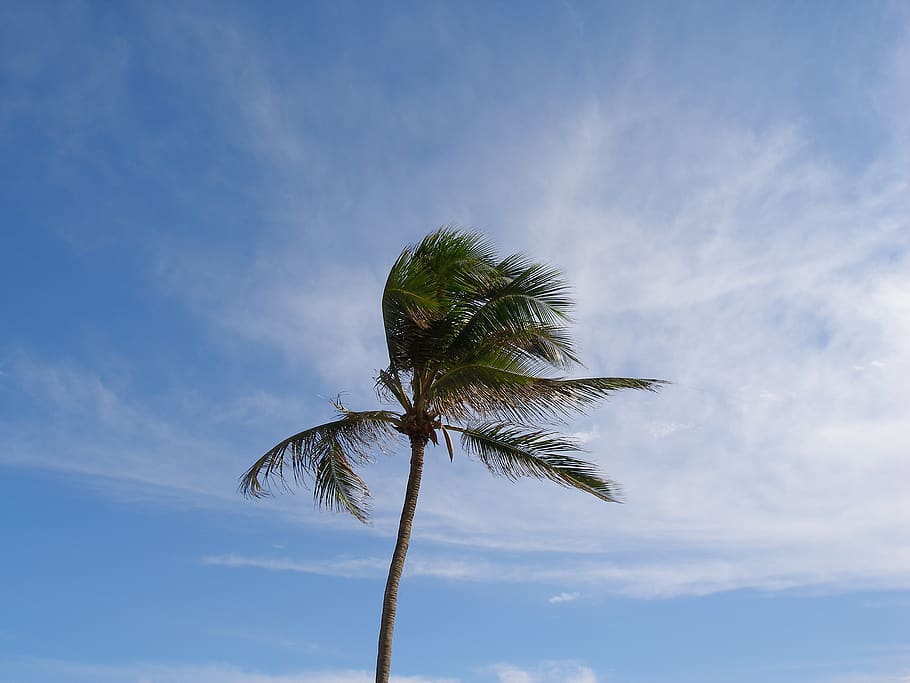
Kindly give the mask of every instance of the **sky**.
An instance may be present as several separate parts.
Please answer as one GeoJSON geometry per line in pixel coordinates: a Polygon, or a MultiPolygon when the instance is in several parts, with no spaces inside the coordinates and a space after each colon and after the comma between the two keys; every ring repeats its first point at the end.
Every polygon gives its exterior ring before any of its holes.
{"type": "Polygon", "coordinates": [[[383,587],[408,470],[404,452],[381,454],[361,473],[374,494],[372,525],[316,508],[307,489],[255,502],[238,494],[238,477],[260,454],[288,435],[331,418],[336,394],[355,410],[376,406],[372,377],[387,363],[378,302],[385,275],[402,248],[443,224],[483,231],[504,254],[521,251],[560,267],[578,302],[573,329],[587,375],[658,377],[673,382],[658,394],[621,393],[568,427],[603,471],[623,485],[626,502],[616,506],[545,482],[497,480],[467,454],[430,448],[399,604],[393,660],[393,683],[650,683],[665,682],[898,683],[910,677],[910,176],[910,13],[903,2],[403,2],[397,3],[11,2],[0,10],[0,683],[362,683],[371,680],[383,587]]]}

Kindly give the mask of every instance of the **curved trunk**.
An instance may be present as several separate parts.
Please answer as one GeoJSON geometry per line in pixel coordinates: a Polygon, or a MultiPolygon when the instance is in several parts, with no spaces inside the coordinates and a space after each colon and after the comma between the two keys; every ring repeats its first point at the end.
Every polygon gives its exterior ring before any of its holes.
{"type": "Polygon", "coordinates": [[[396,546],[393,553],[384,595],[378,649],[375,683],[388,683],[389,679],[392,648],[392,640],[396,611],[398,586],[402,575],[411,532],[412,524],[416,508],[421,478],[426,440],[411,438],[411,452],[410,469],[400,521],[396,546]]]}

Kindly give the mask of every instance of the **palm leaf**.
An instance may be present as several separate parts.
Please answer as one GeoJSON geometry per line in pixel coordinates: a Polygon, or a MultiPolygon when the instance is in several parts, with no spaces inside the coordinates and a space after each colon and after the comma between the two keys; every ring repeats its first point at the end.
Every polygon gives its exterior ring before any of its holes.
{"type": "Polygon", "coordinates": [[[408,371],[423,367],[440,357],[456,330],[454,326],[458,318],[452,314],[463,302],[476,300],[481,290],[490,286],[488,282],[500,276],[496,271],[495,251],[490,243],[480,235],[446,227],[430,234],[416,245],[405,249],[394,264],[387,281],[382,300],[383,317],[391,369],[408,371]]]}
{"type": "Polygon", "coordinates": [[[566,454],[581,451],[578,443],[573,440],[549,431],[514,426],[504,423],[481,423],[465,428],[445,425],[445,428],[461,432],[461,444],[466,451],[474,455],[494,474],[514,480],[523,477],[547,479],[563,486],[579,489],[607,502],[620,502],[620,490],[616,483],[602,477],[595,465],[566,454]]]}
{"type": "Polygon", "coordinates": [[[346,511],[365,524],[369,518],[369,504],[370,492],[364,481],[356,474],[348,458],[338,442],[334,441],[327,444],[326,448],[315,464],[314,498],[319,506],[336,511],[346,511]]]}
{"type": "Polygon", "coordinates": [[[393,399],[398,402],[405,411],[411,410],[413,407],[412,403],[405,390],[400,374],[397,370],[391,368],[387,370],[380,370],[375,378],[377,395],[382,400],[389,402],[393,399]]]}
{"type": "Polygon", "coordinates": [[[280,442],[258,459],[241,478],[240,489],[243,494],[253,497],[269,496],[273,482],[286,485],[285,469],[290,470],[297,484],[313,479],[317,504],[331,509],[346,510],[362,521],[366,521],[369,492],[365,484],[354,472],[352,461],[361,464],[368,462],[376,449],[383,449],[397,437],[395,429],[400,423],[397,414],[387,411],[349,411],[336,403],[340,415],[339,419],[302,431],[280,442]]]}
{"type": "Polygon", "coordinates": [[[532,376],[522,371],[519,364],[496,363],[471,363],[452,368],[434,383],[432,401],[437,413],[461,420],[500,418],[512,419],[522,423],[541,421],[562,421],[575,414],[583,413],[589,407],[619,390],[628,389],[655,391],[665,383],[661,380],[611,377],[579,378],[551,378],[532,376]]]}
{"type": "Polygon", "coordinates": [[[393,369],[410,368],[409,349],[413,344],[414,336],[427,329],[433,319],[437,318],[442,304],[437,298],[437,288],[431,273],[412,264],[413,250],[405,249],[391,269],[384,288],[381,305],[390,363],[393,369]]]}
{"type": "Polygon", "coordinates": [[[556,270],[530,261],[519,253],[507,258],[496,267],[496,278],[487,278],[486,287],[477,289],[453,311],[457,332],[443,351],[446,360],[462,358],[470,354],[480,344],[505,337],[519,343],[518,348],[524,353],[556,367],[563,368],[577,362],[570,337],[564,331],[564,325],[568,320],[573,305],[567,287],[556,270]]]}
{"type": "Polygon", "coordinates": [[[462,358],[453,358],[453,366],[463,362],[471,362],[495,354],[501,354],[513,359],[520,359],[529,363],[539,372],[554,368],[564,370],[581,363],[574,350],[574,345],[568,332],[562,326],[538,325],[531,324],[515,329],[491,330],[478,339],[472,348],[466,349],[467,353],[462,358]]]}
{"type": "Polygon", "coordinates": [[[447,225],[428,235],[413,248],[411,263],[424,272],[431,273],[438,286],[438,295],[455,294],[472,289],[477,282],[486,282],[489,276],[495,274],[496,258],[495,248],[489,240],[481,234],[468,232],[447,225]]]}

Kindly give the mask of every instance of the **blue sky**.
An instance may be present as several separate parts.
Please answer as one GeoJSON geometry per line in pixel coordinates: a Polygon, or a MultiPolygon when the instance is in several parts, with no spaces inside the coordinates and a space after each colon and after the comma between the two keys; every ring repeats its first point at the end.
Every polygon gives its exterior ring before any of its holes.
{"type": "Polygon", "coordinates": [[[402,247],[443,223],[484,230],[505,252],[522,250],[558,265],[576,290],[576,337],[589,373],[668,378],[675,383],[659,395],[620,395],[571,427],[598,464],[625,487],[627,503],[618,507],[543,483],[496,480],[464,454],[430,453],[399,607],[393,666],[396,683],[898,682],[910,680],[910,458],[910,17],[903,3],[478,3],[4,3],[0,11],[0,294],[0,535],[0,683],[359,683],[370,680],[385,572],[406,476],[406,457],[381,457],[363,474],[375,496],[372,526],[315,509],[307,491],[255,502],[237,494],[238,475],[275,441],[332,415],[328,400],[342,390],[351,407],[373,406],[372,376],[385,364],[378,298],[385,274],[402,247]]]}

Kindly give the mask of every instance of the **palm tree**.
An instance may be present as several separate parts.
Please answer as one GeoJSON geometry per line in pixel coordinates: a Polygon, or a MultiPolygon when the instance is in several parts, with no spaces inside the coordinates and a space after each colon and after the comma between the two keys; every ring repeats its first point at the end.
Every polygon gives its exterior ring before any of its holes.
{"type": "Polygon", "coordinates": [[[483,235],[443,227],[402,252],[391,269],[382,296],[382,311],[390,364],[375,377],[378,396],[395,410],[351,411],[336,400],[337,419],[293,435],[276,445],[253,464],[241,479],[241,492],[254,497],[268,495],[270,481],[285,483],[288,469],[296,483],[311,481],[317,502],[324,507],[348,512],[364,523],[368,520],[370,492],[354,468],[370,461],[372,453],[404,435],[409,440],[411,457],[404,502],[384,595],[376,667],[376,683],[388,683],[397,593],[411,534],[427,442],[438,445],[440,433],[451,460],[454,456],[452,433],[459,435],[462,449],[479,460],[494,474],[510,478],[535,477],[584,491],[604,501],[617,501],[619,489],[590,463],[572,456],[581,449],[575,441],[539,425],[556,425],[619,389],[657,390],[661,380],[606,377],[571,379],[550,375],[547,371],[566,370],[579,362],[566,329],[572,304],[568,289],[557,271],[517,253],[501,260],[483,235]]]}

